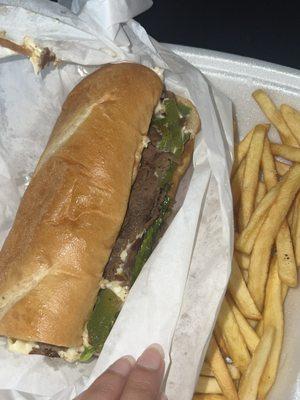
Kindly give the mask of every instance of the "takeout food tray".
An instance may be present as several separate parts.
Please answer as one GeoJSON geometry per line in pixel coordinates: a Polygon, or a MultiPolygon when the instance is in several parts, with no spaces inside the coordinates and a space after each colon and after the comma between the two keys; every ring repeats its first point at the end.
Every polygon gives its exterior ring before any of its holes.
{"type": "MultiPolygon", "coordinates": [[[[254,90],[260,88],[265,89],[271,96],[274,101],[280,103],[285,102],[296,108],[300,109],[300,71],[285,67],[249,58],[213,51],[183,46],[167,44],[169,48],[201,70],[213,85],[232,100],[240,134],[244,135],[257,123],[267,121],[251,96],[254,90]]],[[[281,399],[292,400],[300,399],[300,392],[297,386],[300,375],[300,343],[299,339],[300,321],[300,292],[299,288],[290,290],[285,305],[285,332],[282,352],[278,376],[268,399],[275,400],[281,399]]]]}

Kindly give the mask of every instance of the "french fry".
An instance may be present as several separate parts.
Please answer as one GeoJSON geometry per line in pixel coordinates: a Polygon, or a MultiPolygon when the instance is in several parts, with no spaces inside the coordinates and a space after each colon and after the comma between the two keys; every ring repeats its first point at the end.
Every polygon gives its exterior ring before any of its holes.
{"type": "MultiPolygon", "coordinates": [[[[233,380],[239,380],[241,376],[240,372],[237,367],[233,364],[229,364],[225,363],[233,380]]],[[[215,376],[211,367],[207,361],[205,360],[202,366],[202,368],[200,374],[202,376],[215,377],[215,376]]],[[[222,358],[224,361],[224,357],[222,351],[221,354],[222,358]]]]}
{"type": "Polygon", "coordinates": [[[257,206],[264,197],[266,193],[266,186],[264,182],[260,181],[259,180],[258,185],[257,192],[255,202],[255,209],[257,206]]]}
{"type": "Polygon", "coordinates": [[[275,201],[278,195],[281,186],[284,180],[278,183],[274,188],[270,190],[262,200],[252,215],[250,220],[247,226],[237,237],[235,243],[235,248],[239,251],[248,255],[250,255],[254,246],[255,241],[269,210],[275,201]]]}
{"type": "Polygon", "coordinates": [[[276,245],[278,261],[278,273],[281,280],[283,282],[290,287],[295,287],[297,284],[297,269],[292,241],[289,226],[285,220],[280,229],[276,239],[276,245]]]}
{"type": "Polygon", "coordinates": [[[264,91],[259,90],[253,93],[253,97],[280,134],[283,144],[270,143],[266,134],[270,125],[259,125],[252,129],[239,144],[235,146],[235,159],[231,176],[235,219],[235,247],[232,265],[232,271],[228,286],[228,290],[222,304],[200,378],[203,392],[194,395],[193,400],[265,400],[276,378],[282,345],[284,326],[283,307],[289,288],[297,285],[297,267],[300,263],[300,112],[283,103],[279,111],[273,102],[264,91]],[[288,162],[276,160],[275,156],[285,158],[288,162]],[[276,244],[276,254],[271,255],[276,244]],[[260,179],[260,167],[262,174],[260,179]]]}
{"type": "Polygon", "coordinates": [[[231,184],[233,201],[233,205],[234,209],[236,209],[240,199],[242,184],[244,175],[245,167],[245,160],[243,160],[240,165],[239,167],[233,176],[231,180],[231,184]]]}
{"type": "Polygon", "coordinates": [[[254,99],[257,103],[270,122],[275,126],[279,133],[283,143],[294,146],[298,146],[298,143],[296,139],[293,135],[290,129],[286,123],[280,112],[275,105],[271,99],[267,94],[267,93],[262,90],[256,90],[252,95],[254,99]]]}
{"type": "Polygon", "coordinates": [[[241,268],[241,269],[246,270],[249,268],[250,261],[250,257],[246,254],[236,251],[234,252],[234,256],[238,264],[241,268]]]}
{"type": "Polygon", "coordinates": [[[206,357],[211,367],[215,377],[225,397],[229,400],[239,400],[235,385],[228,369],[220,351],[214,336],[212,336],[207,352],[206,357]]]}
{"type": "Polygon", "coordinates": [[[289,170],[291,165],[277,160],[275,160],[276,169],[277,171],[280,176],[284,176],[289,170]]]}
{"type": "Polygon", "coordinates": [[[295,208],[296,208],[295,206],[297,202],[297,200],[298,194],[296,198],[296,199],[290,209],[287,216],[287,221],[290,228],[293,240],[294,242],[293,233],[295,229],[293,225],[294,222],[295,224],[296,219],[294,219],[295,208]]]}
{"type": "Polygon", "coordinates": [[[255,329],[257,325],[261,320],[257,321],[258,320],[254,320],[248,319],[248,322],[250,326],[254,329],[255,329]]]}
{"type": "Polygon", "coordinates": [[[225,297],[224,298],[218,318],[216,324],[215,330],[219,333],[216,334],[223,337],[225,342],[228,349],[229,354],[234,363],[242,373],[246,371],[250,361],[250,355],[248,350],[244,339],[240,331],[234,315],[225,297]]]}
{"type": "Polygon", "coordinates": [[[284,304],[286,296],[288,292],[289,287],[283,283],[282,282],[281,291],[282,304],[284,304]]]}
{"type": "MultiPolygon", "coordinates": [[[[300,188],[300,165],[294,165],[286,175],[287,179],[283,182],[276,199],[263,223],[255,242],[251,256],[249,270],[248,288],[259,310],[262,310],[265,295],[264,291],[267,279],[268,270],[270,257],[273,244],[281,226],[296,195],[300,188]]],[[[273,188],[275,189],[277,185],[273,188]]]]}
{"type": "MultiPolygon", "coordinates": [[[[237,367],[233,364],[229,364],[225,363],[233,380],[239,380],[241,376],[240,372],[237,367]]],[[[200,374],[202,376],[215,377],[215,376],[211,367],[209,363],[205,360],[202,366],[202,368],[200,374]]],[[[222,358],[224,359],[223,353],[221,351],[222,358]]]]}
{"type": "Polygon", "coordinates": [[[300,115],[299,111],[288,105],[284,104],[282,104],[280,108],[281,113],[286,123],[297,140],[300,144],[300,115]]]}
{"type": "Polygon", "coordinates": [[[242,275],[245,282],[247,285],[249,275],[248,272],[248,270],[241,270],[242,275]]]}
{"type": "Polygon", "coordinates": [[[213,371],[212,371],[211,367],[207,361],[205,360],[202,366],[202,368],[200,374],[202,376],[214,377],[213,371]]]}
{"type": "MultiPolygon", "coordinates": [[[[276,239],[276,244],[278,263],[278,269],[281,280],[289,286],[295,287],[297,283],[297,270],[292,241],[289,227],[287,221],[284,221],[281,226],[276,239]]],[[[264,150],[262,160],[262,168],[267,189],[269,190],[276,186],[278,180],[276,168],[273,156],[268,138],[265,138],[264,150]]]]}
{"type": "Polygon", "coordinates": [[[233,380],[239,380],[241,376],[240,372],[237,367],[233,364],[226,364],[229,371],[233,380]]]}
{"type": "Polygon", "coordinates": [[[293,161],[296,162],[300,162],[300,148],[297,148],[293,146],[286,145],[274,143],[271,143],[271,150],[272,152],[275,156],[279,156],[287,160],[293,161]]]}
{"type": "Polygon", "coordinates": [[[240,400],[256,400],[257,396],[259,383],[265,367],[267,363],[273,342],[274,334],[274,328],[269,327],[264,333],[254,353],[251,361],[247,370],[241,379],[238,392],[240,400]]]}
{"type": "Polygon", "coordinates": [[[249,292],[238,265],[234,257],[233,256],[231,276],[229,280],[228,289],[232,297],[240,309],[244,316],[251,319],[258,320],[262,317],[254,302],[249,292]]]}
{"type": "Polygon", "coordinates": [[[216,379],[212,377],[200,376],[197,383],[195,391],[197,393],[205,393],[218,394],[222,394],[221,388],[220,387],[216,379]]]}
{"type": "Polygon", "coordinates": [[[235,151],[234,149],[235,154],[234,161],[231,173],[231,176],[233,176],[237,170],[240,164],[245,157],[249,149],[250,144],[253,136],[254,129],[251,130],[251,131],[246,134],[242,141],[239,143],[235,145],[235,151]]]}
{"type": "Polygon", "coordinates": [[[288,215],[288,219],[291,232],[294,245],[295,246],[296,241],[295,232],[296,234],[298,216],[299,208],[300,193],[298,193],[294,202],[294,203],[289,211],[288,215]]]}
{"type": "Polygon", "coordinates": [[[263,334],[264,328],[263,319],[261,319],[258,323],[256,327],[256,331],[257,335],[261,338],[263,334]]]}
{"type": "Polygon", "coordinates": [[[278,180],[277,175],[277,171],[273,155],[271,151],[270,143],[268,137],[266,137],[264,143],[264,148],[262,158],[262,168],[265,182],[267,190],[270,190],[272,187],[276,185],[278,180]]]}
{"type": "Polygon", "coordinates": [[[221,329],[216,326],[215,325],[214,334],[214,335],[219,347],[224,359],[228,358],[229,356],[229,352],[223,336],[221,329]]]}
{"type": "Polygon", "coordinates": [[[257,125],[254,130],[248,153],[246,157],[246,162],[241,194],[240,199],[240,211],[238,225],[240,230],[244,229],[248,223],[251,216],[253,212],[255,203],[255,196],[256,194],[259,176],[259,171],[264,144],[264,139],[267,132],[270,126],[264,125],[257,125]]]}
{"type": "Polygon", "coordinates": [[[225,396],[216,394],[196,394],[193,396],[193,400],[226,400],[225,396]]]}
{"type": "Polygon", "coordinates": [[[282,344],[284,327],[281,288],[281,282],[278,275],[278,263],[275,257],[274,257],[271,263],[269,275],[266,290],[266,294],[263,317],[264,323],[264,330],[273,329],[274,331],[274,335],[272,347],[259,384],[258,393],[258,399],[261,400],[265,399],[266,395],[270,390],[275,380],[277,373],[279,363],[282,344]]]}
{"type": "Polygon", "coordinates": [[[300,266],[300,193],[298,193],[296,199],[294,207],[293,219],[292,224],[292,235],[295,252],[296,264],[299,268],[300,266]]]}
{"type": "MultiPolygon", "coordinates": [[[[235,305],[232,300],[228,297],[227,299],[231,307],[241,332],[245,340],[247,346],[250,352],[253,354],[259,342],[259,338],[255,331],[250,325],[239,309],[235,305]]],[[[224,390],[223,393],[225,394],[224,390]]]]}

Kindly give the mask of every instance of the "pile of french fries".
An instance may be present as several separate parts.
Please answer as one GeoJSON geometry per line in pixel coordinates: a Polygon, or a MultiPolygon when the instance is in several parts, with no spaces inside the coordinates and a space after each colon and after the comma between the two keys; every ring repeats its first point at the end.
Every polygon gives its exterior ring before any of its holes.
{"type": "Polygon", "coordinates": [[[284,315],[283,304],[289,288],[297,286],[297,267],[300,267],[300,191],[300,116],[300,112],[289,106],[284,104],[278,109],[269,96],[262,90],[256,90],[252,96],[267,118],[269,122],[255,126],[235,148],[235,159],[231,177],[235,222],[235,245],[230,282],[216,324],[195,392],[193,400],[261,400],[265,399],[275,381],[279,364],[284,330],[284,315]],[[270,123],[276,128],[281,139],[281,144],[271,142],[268,136],[270,123]]]}

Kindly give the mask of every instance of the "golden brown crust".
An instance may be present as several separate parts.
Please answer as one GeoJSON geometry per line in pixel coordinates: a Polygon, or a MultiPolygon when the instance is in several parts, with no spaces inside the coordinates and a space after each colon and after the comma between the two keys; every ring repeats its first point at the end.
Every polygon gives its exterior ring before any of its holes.
{"type": "Polygon", "coordinates": [[[99,281],[124,218],[135,168],[141,157],[143,138],[147,133],[152,113],[162,91],[162,83],[155,73],[147,68],[137,64],[122,63],[103,67],[84,79],[70,94],[65,102],[48,144],[41,158],[33,178],[22,200],[13,226],[0,254],[0,312],[2,316],[0,323],[0,334],[28,341],[38,341],[60,346],[72,347],[81,345],[83,327],[94,304],[98,290],[99,281]]]}

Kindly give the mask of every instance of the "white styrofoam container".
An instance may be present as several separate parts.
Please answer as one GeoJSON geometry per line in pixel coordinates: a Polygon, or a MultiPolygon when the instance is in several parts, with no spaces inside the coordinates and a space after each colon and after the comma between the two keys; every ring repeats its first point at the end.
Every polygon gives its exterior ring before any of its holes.
{"type": "MultiPolygon", "coordinates": [[[[253,59],[219,52],[189,47],[167,44],[169,48],[201,70],[213,85],[219,89],[233,101],[239,129],[242,136],[258,122],[266,121],[265,117],[251,96],[255,89],[262,88],[266,90],[277,104],[287,103],[296,108],[300,109],[300,71],[293,69],[253,59]]],[[[300,342],[299,338],[300,326],[300,288],[290,289],[285,304],[285,334],[278,376],[275,385],[267,399],[273,400],[300,400],[300,342]]]]}

